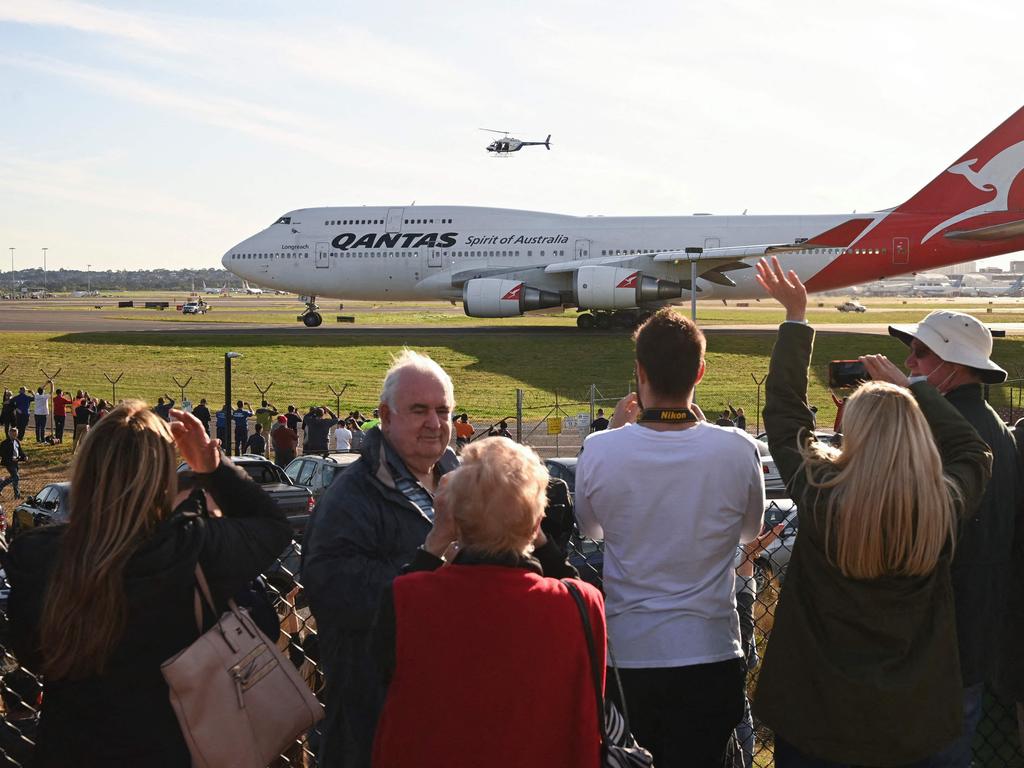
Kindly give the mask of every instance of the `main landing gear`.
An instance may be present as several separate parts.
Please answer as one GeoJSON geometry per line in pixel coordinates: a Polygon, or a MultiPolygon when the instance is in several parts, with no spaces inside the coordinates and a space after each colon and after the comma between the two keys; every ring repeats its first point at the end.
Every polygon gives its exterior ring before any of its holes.
{"type": "Polygon", "coordinates": [[[598,329],[607,330],[614,328],[629,329],[635,328],[648,319],[653,314],[648,310],[620,310],[616,311],[598,310],[592,310],[577,315],[577,327],[584,330],[598,329]]]}
{"type": "Polygon", "coordinates": [[[315,296],[310,296],[305,303],[306,308],[304,312],[297,317],[305,326],[311,328],[321,326],[323,319],[318,310],[319,308],[316,302],[315,296]]]}

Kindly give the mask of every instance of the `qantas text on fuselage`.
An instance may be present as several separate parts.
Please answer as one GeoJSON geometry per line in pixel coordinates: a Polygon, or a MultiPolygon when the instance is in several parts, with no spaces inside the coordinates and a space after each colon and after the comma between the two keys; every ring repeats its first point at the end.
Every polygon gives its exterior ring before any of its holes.
{"type": "MultiPolygon", "coordinates": [[[[347,299],[461,301],[467,314],[483,317],[504,317],[569,305],[594,312],[639,312],[688,299],[693,289],[699,298],[757,298],[763,295],[751,268],[758,258],[776,254],[787,269],[795,269],[811,290],[827,290],[1024,249],[1024,147],[1024,112],[1022,108],[904,204],[889,210],[863,214],[766,216],[582,217],[507,209],[452,206],[306,208],[288,212],[266,229],[231,248],[222,259],[225,267],[244,279],[268,287],[306,295],[347,299]]],[[[310,326],[315,307],[312,297],[302,318],[310,326]]]]}

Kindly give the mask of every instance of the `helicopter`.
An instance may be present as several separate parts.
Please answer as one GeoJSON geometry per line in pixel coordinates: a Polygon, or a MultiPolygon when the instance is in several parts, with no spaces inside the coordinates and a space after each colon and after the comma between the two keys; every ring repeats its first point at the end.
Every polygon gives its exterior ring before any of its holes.
{"type": "Polygon", "coordinates": [[[498,133],[502,134],[503,138],[492,141],[486,148],[487,152],[495,153],[495,156],[504,155],[521,150],[524,146],[544,146],[550,151],[550,141],[551,137],[550,133],[544,141],[524,141],[508,136],[509,132],[491,129],[480,129],[484,131],[498,133]]]}

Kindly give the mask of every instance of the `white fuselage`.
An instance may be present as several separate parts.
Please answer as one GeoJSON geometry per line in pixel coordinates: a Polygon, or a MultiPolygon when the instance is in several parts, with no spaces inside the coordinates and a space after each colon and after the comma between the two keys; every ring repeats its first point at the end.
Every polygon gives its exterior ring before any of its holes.
{"type": "MultiPolygon", "coordinates": [[[[222,263],[232,273],[263,286],[305,295],[363,300],[445,300],[462,298],[460,277],[495,274],[544,290],[571,292],[571,272],[546,273],[544,268],[555,263],[639,254],[621,266],[642,268],[645,275],[673,280],[689,280],[690,268],[686,261],[652,263],[644,254],[696,247],[713,248],[768,243],[797,243],[849,220],[851,215],[765,216],[583,217],[505,209],[445,206],[403,208],[365,207],[310,208],[292,211],[270,227],[236,245],[225,254],[222,263]]],[[[699,298],[747,298],[764,296],[750,267],[728,272],[733,287],[698,278],[699,298]]],[[[815,249],[786,254],[782,261],[806,281],[837,257],[841,249],[815,249]]],[[[861,220],[885,216],[881,213],[860,215],[861,220]]],[[[757,258],[746,258],[751,268],[757,258]]]]}

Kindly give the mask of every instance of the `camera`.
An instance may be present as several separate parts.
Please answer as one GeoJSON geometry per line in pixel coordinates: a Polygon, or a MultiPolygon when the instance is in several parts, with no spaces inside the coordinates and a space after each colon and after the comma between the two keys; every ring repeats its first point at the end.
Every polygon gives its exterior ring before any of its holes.
{"type": "Polygon", "coordinates": [[[864,363],[859,360],[838,360],[829,362],[829,388],[852,388],[871,378],[865,367],[864,363]]]}

